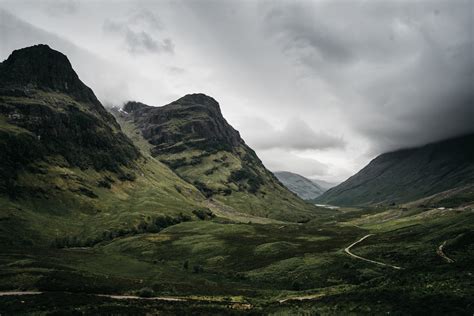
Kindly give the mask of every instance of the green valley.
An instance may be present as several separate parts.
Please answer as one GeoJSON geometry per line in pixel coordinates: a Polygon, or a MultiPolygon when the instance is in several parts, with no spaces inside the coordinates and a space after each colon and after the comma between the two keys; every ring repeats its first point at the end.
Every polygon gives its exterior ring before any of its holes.
{"type": "Polygon", "coordinates": [[[461,140],[465,146],[443,145],[421,149],[422,153],[392,153],[378,158],[356,176],[323,194],[318,201],[336,204],[339,208],[317,207],[289,191],[263,164],[256,154],[224,118],[216,100],[203,94],[189,94],[163,107],[153,107],[137,102],[127,102],[123,108],[111,108],[109,113],[74,71],[66,56],[43,44],[15,51],[0,67],[0,315],[7,315],[181,315],[185,314],[254,315],[315,315],[394,314],[398,315],[439,314],[473,315],[474,309],[474,189],[472,181],[472,135],[461,140]],[[407,181],[416,178],[422,190],[413,185],[406,195],[401,183],[383,178],[405,172],[407,181]],[[413,170],[434,174],[429,180],[419,174],[413,175],[413,170]],[[374,193],[373,186],[384,192],[374,193]]]}

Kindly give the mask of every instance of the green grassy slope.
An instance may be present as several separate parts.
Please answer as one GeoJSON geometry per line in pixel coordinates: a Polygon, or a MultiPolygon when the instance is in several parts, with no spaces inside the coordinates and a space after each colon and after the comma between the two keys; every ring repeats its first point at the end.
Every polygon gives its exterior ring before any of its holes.
{"type": "MultiPolygon", "coordinates": [[[[0,257],[2,289],[20,288],[79,293],[77,301],[69,298],[70,305],[62,306],[53,293],[35,297],[22,298],[32,311],[55,307],[64,312],[74,306],[87,310],[106,310],[112,306],[120,310],[126,306],[133,309],[142,308],[148,312],[165,309],[190,311],[208,304],[210,310],[217,311],[224,307],[223,314],[247,313],[228,307],[235,303],[252,305],[251,313],[311,313],[335,315],[353,313],[396,314],[443,313],[472,314],[474,241],[472,234],[474,220],[472,205],[443,210],[424,208],[364,210],[344,210],[335,217],[324,222],[314,221],[304,224],[239,224],[217,219],[186,222],[169,227],[157,233],[148,233],[118,238],[83,249],[50,249],[24,254],[24,250],[6,251],[0,257]],[[191,301],[179,305],[163,302],[112,301],[91,296],[90,304],[79,298],[86,293],[139,293],[142,288],[149,288],[153,296],[178,297],[191,301]],[[352,249],[353,253],[375,260],[404,267],[401,271],[349,257],[342,249],[370,232],[374,235],[352,249]],[[445,253],[456,262],[448,264],[435,250],[446,241],[445,253]]],[[[0,298],[4,311],[25,310],[15,304],[19,298],[0,298]]]]}
{"type": "MultiPolygon", "coordinates": [[[[123,132],[113,117],[102,106],[91,91],[77,77],[65,56],[43,45],[16,51],[0,67],[0,153],[0,244],[4,247],[23,245],[34,245],[79,246],[90,245],[115,236],[140,233],[144,230],[158,229],[152,221],[167,215],[178,221],[197,219],[192,211],[203,209],[204,198],[198,190],[178,177],[166,166],[140,151],[123,132]]],[[[168,218],[162,225],[169,225],[174,221],[168,218]]]]}
{"type": "Polygon", "coordinates": [[[397,151],[381,155],[372,161],[363,169],[343,183],[331,189],[315,200],[316,202],[337,205],[359,205],[401,203],[429,196],[444,191],[474,183],[474,133],[416,148],[397,151]]]}
{"type": "MultiPolygon", "coordinates": [[[[98,151],[78,150],[82,142],[72,137],[76,150],[70,159],[42,142],[37,148],[50,148],[54,155],[34,155],[36,150],[27,150],[41,126],[41,115],[24,115],[32,125],[15,124],[18,117],[1,112],[0,128],[4,133],[0,141],[16,141],[15,156],[0,155],[12,165],[17,157],[20,167],[8,184],[19,194],[0,193],[0,291],[36,290],[45,292],[40,295],[0,296],[0,314],[12,315],[117,314],[238,314],[303,315],[398,314],[402,315],[437,314],[473,315],[474,311],[474,237],[474,200],[470,186],[397,207],[347,208],[332,210],[301,223],[250,216],[218,202],[234,196],[230,204],[238,204],[238,197],[248,203],[248,179],[221,185],[243,185],[230,195],[216,193],[210,200],[148,153],[156,147],[143,139],[136,125],[123,121],[109,130],[100,126],[102,114],[91,114],[86,102],[60,91],[30,89],[27,97],[1,94],[0,103],[2,109],[14,109],[34,101],[55,115],[68,114],[71,107],[85,115],[92,115],[93,129],[103,129],[101,135],[126,148],[131,144],[126,136],[113,137],[123,131],[132,138],[134,156],[127,161],[113,160],[117,168],[108,168],[94,165],[98,151]],[[343,249],[367,234],[374,234],[351,250],[354,254],[405,268],[398,270],[349,257],[343,249]],[[121,299],[99,296],[104,294],[133,295],[169,297],[184,301],[121,299]],[[437,253],[440,245],[454,262],[449,263],[437,253]],[[209,213],[207,208],[213,209],[218,216],[209,213]],[[23,133],[28,141],[21,142],[23,133]]],[[[240,153],[227,152],[230,161],[242,166],[240,153]]],[[[222,160],[221,151],[200,157],[205,161],[196,164],[199,171],[209,155],[222,160]]],[[[105,150],[102,154],[108,159],[114,159],[113,151],[105,150]]],[[[279,208],[278,218],[286,216],[283,208],[279,208]]],[[[192,173],[193,169],[183,165],[183,171],[192,173]]],[[[81,134],[80,128],[67,132],[81,134]]],[[[257,191],[266,190],[264,183],[257,191]]]]}
{"type": "Polygon", "coordinates": [[[283,186],[264,166],[253,150],[247,146],[238,133],[223,119],[218,103],[213,99],[202,94],[195,94],[186,96],[168,105],[161,107],[152,107],[138,102],[130,102],[125,105],[123,110],[114,112],[121,124],[132,124],[129,135],[140,133],[151,145],[150,150],[153,156],[165,163],[185,180],[193,184],[207,197],[219,201],[241,213],[281,220],[306,221],[327,211],[319,209],[303,201],[283,186]]]}

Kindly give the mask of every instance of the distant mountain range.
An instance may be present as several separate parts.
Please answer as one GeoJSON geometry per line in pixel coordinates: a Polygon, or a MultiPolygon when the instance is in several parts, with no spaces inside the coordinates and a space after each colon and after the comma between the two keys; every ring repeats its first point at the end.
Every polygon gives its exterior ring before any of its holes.
{"type": "Polygon", "coordinates": [[[284,171],[280,171],[278,172],[274,172],[274,174],[280,181],[284,185],[291,191],[295,193],[300,197],[305,200],[312,200],[318,197],[330,188],[331,184],[325,181],[311,180],[300,175],[295,173],[284,171]]]}
{"type": "Polygon", "coordinates": [[[474,183],[474,133],[414,148],[405,149],[380,155],[360,171],[343,183],[329,190],[315,200],[321,203],[337,205],[360,205],[383,204],[402,203],[426,197],[445,191],[470,185],[474,183]]]}

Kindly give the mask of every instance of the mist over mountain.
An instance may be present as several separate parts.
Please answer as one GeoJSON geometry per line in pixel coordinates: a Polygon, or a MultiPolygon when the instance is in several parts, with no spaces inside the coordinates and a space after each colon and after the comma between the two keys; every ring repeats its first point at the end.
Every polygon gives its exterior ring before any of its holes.
{"type": "Polygon", "coordinates": [[[380,155],[360,171],[346,181],[329,190],[316,200],[319,202],[337,205],[357,205],[386,204],[407,202],[432,195],[440,192],[469,185],[474,183],[474,134],[467,135],[419,147],[401,150],[380,155]]]}

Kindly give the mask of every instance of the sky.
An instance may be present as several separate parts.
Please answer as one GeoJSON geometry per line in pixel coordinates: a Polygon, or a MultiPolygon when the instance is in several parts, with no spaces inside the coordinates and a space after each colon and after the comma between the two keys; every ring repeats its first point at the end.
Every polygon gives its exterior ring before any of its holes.
{"type": "Polygon", "coordinates": [[[163,106],[188,93],[204,93],[213,97],[219,102],[224,116],[254,150],[270,170],[295,172],[310,178],[339,182],[348,178],[381,153],[424,144],[474,131],[474,51],[473,44],[474,0],[404,0],[236,1],[224,0],[164,1],[46,0],[42,1],[0,0],[0,60],[6,59],[13,49],[43,43],[66,54],[82,80],[91,87],[105,106],[119,106],[130,99],[155,106],[163,106]]]}

